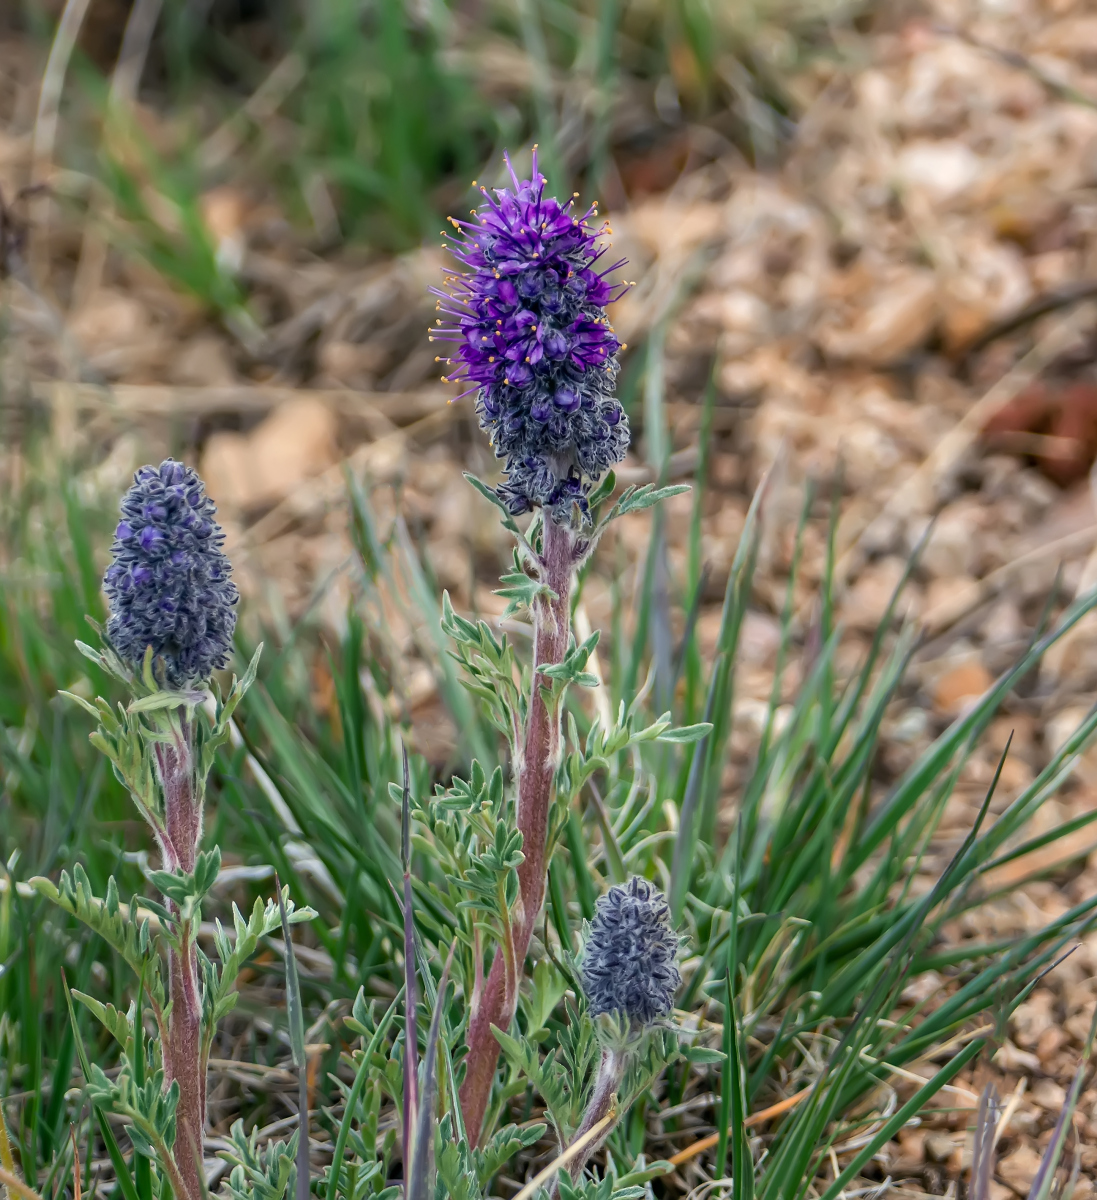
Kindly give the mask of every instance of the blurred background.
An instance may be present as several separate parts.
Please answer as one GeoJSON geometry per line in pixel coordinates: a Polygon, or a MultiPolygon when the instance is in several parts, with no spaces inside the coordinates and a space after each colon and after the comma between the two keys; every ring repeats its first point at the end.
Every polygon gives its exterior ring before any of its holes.
{"type": "MultiPolygon", "coordinates": [[[[439,649],[437,594],[447,587],[460,609],[497,617],[505,605],[490,590],[509,554],[506,535],[460,473],[497,474],[469,400],[451,406],[427,339],[443,221],[477,202],[472,182],[502,183],[504,148],[527,170],[534,142],[552,188],[602,202],[634,288],[610,313],[627,348],[619,388],[636,436],[621,480],[690,479],[696,492],[615,526],[584,586],[580,624],[603,628],[613,702],[636,684],[641,659],[667,663],[684,628],[696,629],[701,657],[715,643],[724,588],[752,493],[767,471],[771,486],[754,592],[741,636],[727,798],[753,762],[771,694],[785,705],[801,682],[800,661],[778,661],[783,611],[803,640],[822,578],[832,501],[837,502],[837,603],[848,665],[863,657],[914,548],[923,552],[896,615],[925,629],[900,699],[888,712],[873,786],[883,790],[1021,652],[1042,620],[1097,583],[1097,517],[1089,478],[1097,442],[1097,8],[1081,0],[138,0],[6,0],[0,8],[0,494],[0,810],[15,814],[0,843],[47,870],[70,849],[83,804],[94,805],[108,841],[126,810],[111,781],[94,777],[78,720],[58,718],[51,697],[78,670],[70,642],[103,606],[98,590],[118,498],[136,466],[170,452],[199,466],[219,507],[243,597],[242,637],[275,646],[264,665],[270,701],[246,718],[274,778],[307,808],[319,768],[284,749],[289,722],[323,755],[343,745],[341,652],[367,645],[376,708],[401,723],[433,772],[460,766],[462,695],[439,649]],[[799,515],[813,479],[798,576],[786,596],[799,515]]],[[[964,836],[1011,731],[1003,795],[1025,786],[1090,706],[1097,677],[1097,622],[1085,620],[1025,682],[963,772],[940,825],[944,848],[964,836]]],[[[1035,1147],[1076,1060],[1097,954],[1084,949],[1022,1007],[1002,1070],[1035,1072],[1053,1088],[1024,1099],[1027,1126],[1001,1176],[1022,1190],[1035,1171],[1035,1147]]],[[[1091,826],[1057,844],[1046,878],[970,917],[998,936],[1037,926],[1097,887],[1091,826]]],[[[1050,828],[1097,807],[1097,752],[1038,817],[1050,828]]],[[[216,819],[261,846],[271,831],[242,803],[216,819]]],[[[325,866],[298,844],[285,863],[323,895],[325,866]]],[[[922,1141],[902,1149],[928,1180],[942,1158],[922,1141]]],[[[381,776],[385,747],[360,747],[361,770],[381,776]]]]}

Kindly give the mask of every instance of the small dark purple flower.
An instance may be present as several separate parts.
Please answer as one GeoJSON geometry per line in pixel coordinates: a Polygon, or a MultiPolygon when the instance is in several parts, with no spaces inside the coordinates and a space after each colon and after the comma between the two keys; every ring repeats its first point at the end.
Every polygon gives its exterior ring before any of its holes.
{"type": "Polygon", "coordinates": [[[111,608],[106,634],[121,659],[138,672],[148,647],[152,647],[158,672],[169,687],[180,688],[206,681],[214,669],[224,666],[230,655],[236,620],[237,589],[229,579],[230,565],[222,550],[223,534],[213,518],[216,510],[195,470],[169,458],[158,467],[141,467],[121,503],[122,519],[115,531],[111,563],[105,574],[103,586],[111,608]]]}
{"type": "Polygon", "coordinates": [[[670,1014],[681,977],[676,963],[680,942],[672,927],[666,898],[652,883],[635,875],[627,884],[614,886],[598,900],[582,960],[582,980],[592,1015],[607,1013],[623,1014],[636,1027],[647,1027],[670,1014]]]}
{"type": "Polygon", "coordinates": [[[606,250],[598,241],[609,225],[593,228],[598,215],[594,206],[581,216],[572,212],[574,197],[564,204],[544,194],[545,177],[538,173],[535,149],[531,180],[519,181],[506,157],[514,189],[480,190],[486,199],[471,221],[450,220],[457,232],[447,247],[467,270],[447,277],[448,291],[433,289],[450,324],[438,320],[431,339],[454,342],[448,379],[466,382],[476,394],[481,427],[488,432],[497,456],[505,460],[507,479],[498,492],[512,514],[543,506],[558,523],[569,523],[576,507],[585,520],[589,490],[607,469],[623,459],[629,443],[628,423],[614,397],[620,347],[604,308],[628,288],[605,278],[624,263],[596,270],[606,250]]]}

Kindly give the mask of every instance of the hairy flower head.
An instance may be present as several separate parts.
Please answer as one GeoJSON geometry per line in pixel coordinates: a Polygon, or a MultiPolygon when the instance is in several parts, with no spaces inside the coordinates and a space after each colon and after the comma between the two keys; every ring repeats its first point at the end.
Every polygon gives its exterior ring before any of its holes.
{"type": "Polygon", "coordinates": [[[476,393],[481,427],[489,434],[497,457],[504,459],[507,478],[499,489],[500,497],[514,516],[543,506],[558,523],[570,522],[575,505],[585,519],[592,483],[624,456],[630,439],[627,418],[614,396],[620,347],[604,308],[623,293],[627,285],[609,283],[605,277],[624,262],[598,270],[606,248],[598,243],[608,224],[595,228],[596,206],[581,215],[573,212],[574,197],[563,204],[544,193],[546,178],[538,173],[535,149],[531,180],[519,181],[507,157],[513,188],[480,189],[485,200],[469,222],[450,218],[455,230],[447,247],[466,270],[446,277],[447,290],[433,289],[450,324],[439,317],[431,340],[451,340],[456,347],[444,361],[453,369],[443,380],[465,382],[476,393]]]}
{"type": "Polygon", "coordinates": [[[623,1014],[635,1026],[645,1027],[669,1015],[681,978],[676,962],[680,942],[671,925],[669,907],[663,894],[648,880],[635,876],[626,884],[613,886],[598,901],[583,956],[582,979],[592,1015],[623,1014]]]}
{"type": "Polygon", "coordinates": [[[175,689],[207,680],[214,669],[224,666],[229,657],[236,620],[237,589],[230,579],[231,565],[221,549],[224,536],[214,517],[216,510],[195,470],[169,458],[157,466],[140,467],[121,503],[122,518],[115,531],[111,562],[102,583],[111,608],[106,635],[121,659],[137,671],[150,645],[164,682],[175,689]]]}

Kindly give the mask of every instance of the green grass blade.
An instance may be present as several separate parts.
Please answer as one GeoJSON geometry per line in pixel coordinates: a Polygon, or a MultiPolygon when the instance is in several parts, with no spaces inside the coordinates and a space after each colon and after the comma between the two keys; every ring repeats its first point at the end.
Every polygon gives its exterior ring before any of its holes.
{"type": "Polygon", "coordinates": [[[285,950],[287,1021],[293,1065],[298,1075],[298,1123],[296,1200],[309,1200],[310,1191],[309,1134],[309,1103],[303,1002],[295,952],[281,882],[276,873],[275,879],[285,950]]]}
{"type": "Polygon", "coordinates": [[[405,993],[402,987],[375,1029],[366,1048],[347,1099],[343,1115],[336,1138],[326,1200],[336,1200],[339,1184],[339,1177],[352,1124],[359,1100],[367,1082],[373,1055],[379,1048],[397,1012],[399,1004],[405,993]]]}
{"type": "MultiPolygon", "coordinates": [[[[103,1141],[115,1172],[117,1182],[125,1200],[142,1200],[138,1193],[132,1176],[104,1113],[99,1106],[93,1104],[103,1141]]],[[[69,1013],[70,1022],[75,1034],[75,1042],[85,1081],[91,1081],[91,1067],[79,1029],[71,994],[67,981],[62,976],[62,981],[69,1013]]]]}
{"type": "Polygon", "coordinates": [[[973,1059],[983,1050],[986,1044],[985,1039],[975,1039],[939,1071],[884,1123],[869,1142],[859,1152],[824,1193],[819,1200],[837,1200],[850,1182],[873,1157],[943,1086],[947,1084],[973,1059]]]}

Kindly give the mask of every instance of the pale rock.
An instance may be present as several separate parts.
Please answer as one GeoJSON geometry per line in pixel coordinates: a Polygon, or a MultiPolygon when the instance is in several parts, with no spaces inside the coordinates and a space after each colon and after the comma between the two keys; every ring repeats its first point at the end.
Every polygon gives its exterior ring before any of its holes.
{"type": "Polygon", "coordinates": [[[1003,646],[1015,642],[1024,636],[1026,628],[1018,606],[1010,598],[1004,598],[992,607],[980,629],[980,633],[985,643],[989,645],[1003,646]]]}
{"type": "MultiPolygon", "coordinates": [[[[979,99],[991,101],[1003,77],[1007,78],[1014,73],[997,70],[987,55],[955,38],[940,38],[920,47],[911,60],[906,88],[898,102],[898,118],[908,131],[935,133],[951,129],[962,123],[979,99]]],[[[955,22],[962,18],[958,11],[954,17],[946,16],[939,1],[936,18],[955,22]]]]}
{"type": "Polygon", "coordinates": [[[788,273],[782,281],[779,290],[779,298],[787,309],[808,311],[813,309],[820,296],[821,289],[819,277],[815,272],[803,270],[793,270],[788,273]]]}
{"type": "Polygon", "coordinates": [[[1076,270],[1077,252],[1072,249],[1057,249],[1028,257],[1026,264],[1028,272],[1036,289],[1045,292],[1069,283],[1075,278],[1076,270]]]}
{"type": "Polygon", "coordinates": [[[936,321],[938,284],[934,272],[913,268],[901,271],[867,297],[851,325],[842,329],[822,322],[816,329],[814,336],[824,353],[833,358],[859,361],[882,366],[894,362],[925,342],[936,321]]]}
{"type": "MultiPolygon", "coordinates": [[[[1055,1012],[1056,996],[1049,988],[1037,988],[1014,1011],[1010,1019],[1016,1042],[1021,1046],[1027,1048],[1035,1046],[1045,1030],[1057,1024],[1057,1018],[1055,1012]]],[[[1033,1055],[1035,1067],[1039,1067],[1039,1061],[1033,1055]]]]}
{"type": "Polygon", "coordinates": [[[853,85],[856,92],[858,103],[863,109],[873,112],[878,120],[885,119],[896,104],[896,91],[893,78],[885,71],[869,67],[858,72],[853,81],[853,85]]]}
{"type": "Polygon", "coordinates": [[[938,1163],[946,1163],[951,1157],[955,1148],[955,1142],[951,1135],[941,1132],[929,1132],[926,1137],[924,1147],[925,1156],[928,1161],[938,1163]]]}
{"type": "MultiPolygon", "coordinates": [[[[895,556],[889,556],[867,566],[850,589],[842,606],[842,618],[851,628],[873,633],[882,620],[905,569],[903,560],[895,556]]],[[[895,607],[897,614],[901,616],[910,606],[913,597],[910,584],[895,607]]]]}
{"type": "Polygon", "coordinates": [[[927,736],[929,732],[929,720],[926,711],[919,707],[912,707],[905,710],[891,726],[888,731],[891,740],[903,744],[910,745],[915,744],[927,736]]]}
{"type": "Polygon", "coordinates": [[[768,306],[762,299],[753,293],[744,289],[736,289],[717,297],[719,321],[726,331],[746,333],[757,336],[763,336],[768,330],[770,314],[768,306]]]}
{"type": "MultiPolygon", "coordinates": [[[[1061,749],[1082,723],[1088,714],[1088,709],[1083,706],[1070,706],[1055,714],[1047,723],[1044,736],[1046,748],[1051,754],[1061,749]]],[[[1073,774],[1089,787],[1097,786],[1097,745],[1091,740],[1090,744],[1084,748],[1074,764],[1073,774]]]]}
{"type": "Polygon", "coordinates": [[[1033,1053],[1019,1049],[1014,1043],[1008,1039],[1003,1039],[1000,1046],[993,1056],[992,1061],[998,1066],[1007,1071],[1036,1071],[1043,1068],[1038,1057],[1033,1053]]]}
{"type": "Polygon", "coordinates": [[[93,355],[131,344],[145,336],[149,326],[149,318],[145,306],[131,295],[104,288],[96,292],[92,300],[69,320],[69,330],[78,340],[87,354],[93,355]]]}
{"type": "Polygon", "coordinates": [[[236,188],[228,185],[212,189],[201,196],[199,206],[205,224],[212,238],[218,263],[224,270],[234,273],[241,268],[246,247],[245,224],[249,206],[246,196],[236,188]]]}
{"type": "Polygon", "coordinates": [[[922,551],[920,567],[937,578],[972,575],[977,549],[976,535],[980,522],[981,512],[970,504],[962,503],[949,506],[942,511],[933,526],[929,541],[922,551]]]}
{"type": "Polygon", "coordinates": [[[922,615],[925,626],[931,633],[950,625],[978,604],[981,593],[979,582],[968,576],[958,575],[933,578],[926,588],[926,599],[922,615]]]}
{"type": "Polygon", "coordinates": [[[1037,1149],[1025,1141],[1013,1152],[999,1161],[997,1174],[1016,1191],[1026,1194],[1040,1167],[1041,1157],[1037,1149]]]}
{"type": "Polygon", "coordinates": [[[1030,1093],[1032,1101],[1047,1111],[1059,1114],[1066,1103],[1066,1089],[1054,1080],[1048,1077],[1037,1082],[1030,1093]]]}
{"type": "Polygon", "coordinates": [[[245,510],[276,503],[336,461],[337,420],[329,407],[318,399],[302,399],[288,402],[280,406],[248,435],[220,431],[209,438],[202,461],[202,474],[212,497],[219,503],[245,510]]]}
{"type": "Polygon", "coordinates": [[[932,202],[941,203],[957,197],[967,190],[978,178],[980,170],[980,160],[965,143],[950,139],[941,141],[917,140],[908,143],[900,152],[896,161],[897,174],[904,185],[922,193],[932,202]]]}
{"type": "Polygon", "coordinates": [[[744,615],[742,625],[740,629],[737,659],[755,665],[770,665],[774,660],[781,641],[781,625],[776,617],[753,610],[748,610],[744,615]]]}
{"type": "Polygon", "coordinates": [[[903,454],[898,443],[886,430],[875,423],[867,420],[852,421],[845,430],[840,449],[844,462],[847,479],[852,488],[868,490],[884,476],[891,473],[903,460],[903,454]]]}
{"type": "Polygon", "coordinates": [[[1052,753],[1057,752],[1075,732],[1085,718],[1089,710],[1083,706],[1072,706],[1063,709],[1053,716],[1046,724],[1044,738],[1047,749],[1052,753]]]}
{"type": "Polygon", "coordinates": [[[1079,61],[1091,67],[1097,64],[1097,16],[1088,15],[1069,17],[1048,23],[1042,32],[1036,37],[1034,49],[1039,53],[1079,61]]]}
{"type": "MultiPolygon", "coordinates": [[[[1036,1053],[1042,1064],[1048,1069],[1054,1057],[1070,1038],[1067,1032],[1059,1026],[1053,1026],[1042,1034],[1037,1044],[1036,1053]]],[[[1065,1094],[1064,1090],[1053,1084],[1051,1090],[1044,1089],[1044,1096],[1049,1098],[1046,1103],[1034,1095],[1034,1099],[1049,1109],[1061,1109],[1065,1094]],[[1055,1100],[1057,1094],[1061,1099],[1055,1100]]],[[[1093,834],[1089,834],[1087,840],[1092,841],[1093,834]]]]}
{"type": "Polygon", "coordinates": [[[133,296],[106,287],[97,291],[88,303],[70,318],[68,328],[82,348],[89,362],[109,379],[132,378],[150,368],[159,367],[165,340],[151,321],[146,306],[133,296]]]}
{"type": "Polygon", "coordinates": [[[1032,299],[1033,289],[1023,256],[1017,246],[994,241],[984,234],[969,236],[958,248],[956,270],[950,271],[939,296],[944,341],[949,350],[956,351],[969,344],[994,322],[1020,311],[1032,299]]]}
{"type": "Polygon", "coordinates": [[[187,341],[169,363],[168,371],[171,382],[175,384],[202,387],[225,386],[233,384],[237,377],[222,340],[212,335],[201,335],[187,341]]]}
{"type": "Polygon", "coordinates": [[[387,360],[386,350],[371,343],[360,343],[338,340],[331,340],[323,343],[317,352],[317,365],[322,375],[346,386],[368,387],[372,385],[375,374],[384,367],[387,360]]]}
{"type": "MultiPolygon", "coordinates": [[[[917,976],[904,988],[901,994],[901,1000],[907,1003],[920,1004],[929,999],[944,987],[944,980],[936,971],[929,971],[917,976]]],[[[949,1150],[944,1157],[948,1157],[949,1150]]],[[[927,1140],[927,1152],[929,1148],[927,1140]]]]}
{"type": "Polygon", "coordinates": [[[957,716],[972,706],[987,690],[994,681],[990,673],[977,659],[970,659],[950,667],[936,680],[933,690],[934,706],[941,713],[948,716],[957,716]]]}
{"type": "Polygon", "coordinates": [[[646,252],[655,258],[676,258],[689,254],[703,244],[719,237],[727,229],[725,206],[714,203],[686,203],[663,199],[654,199],[638,205],[626,214],[617,214],[614,219],[624,233],[638,241],[646,252]]]}
{"type": "Polygon", "coordinates": [[[715,262],[708,273],[708,282],[718,293],[736,288],[753,287],[764,273],[761,247],[754,242],[737,243],[726,249],[715,262]]]}
{"type": "MultiPolygon", "coordinates": [[[[770,706],[767,701],[751,697],[741,696],[735,700],[733,710],[733,725],[737,730],[746,732],[756,738],[760,736],[770,718],[770,706]]],[[[772,735],[777,736],[786,728],[793,714],[793,707],[789,705],[780,705],[772,712],[772,735]]]]}

